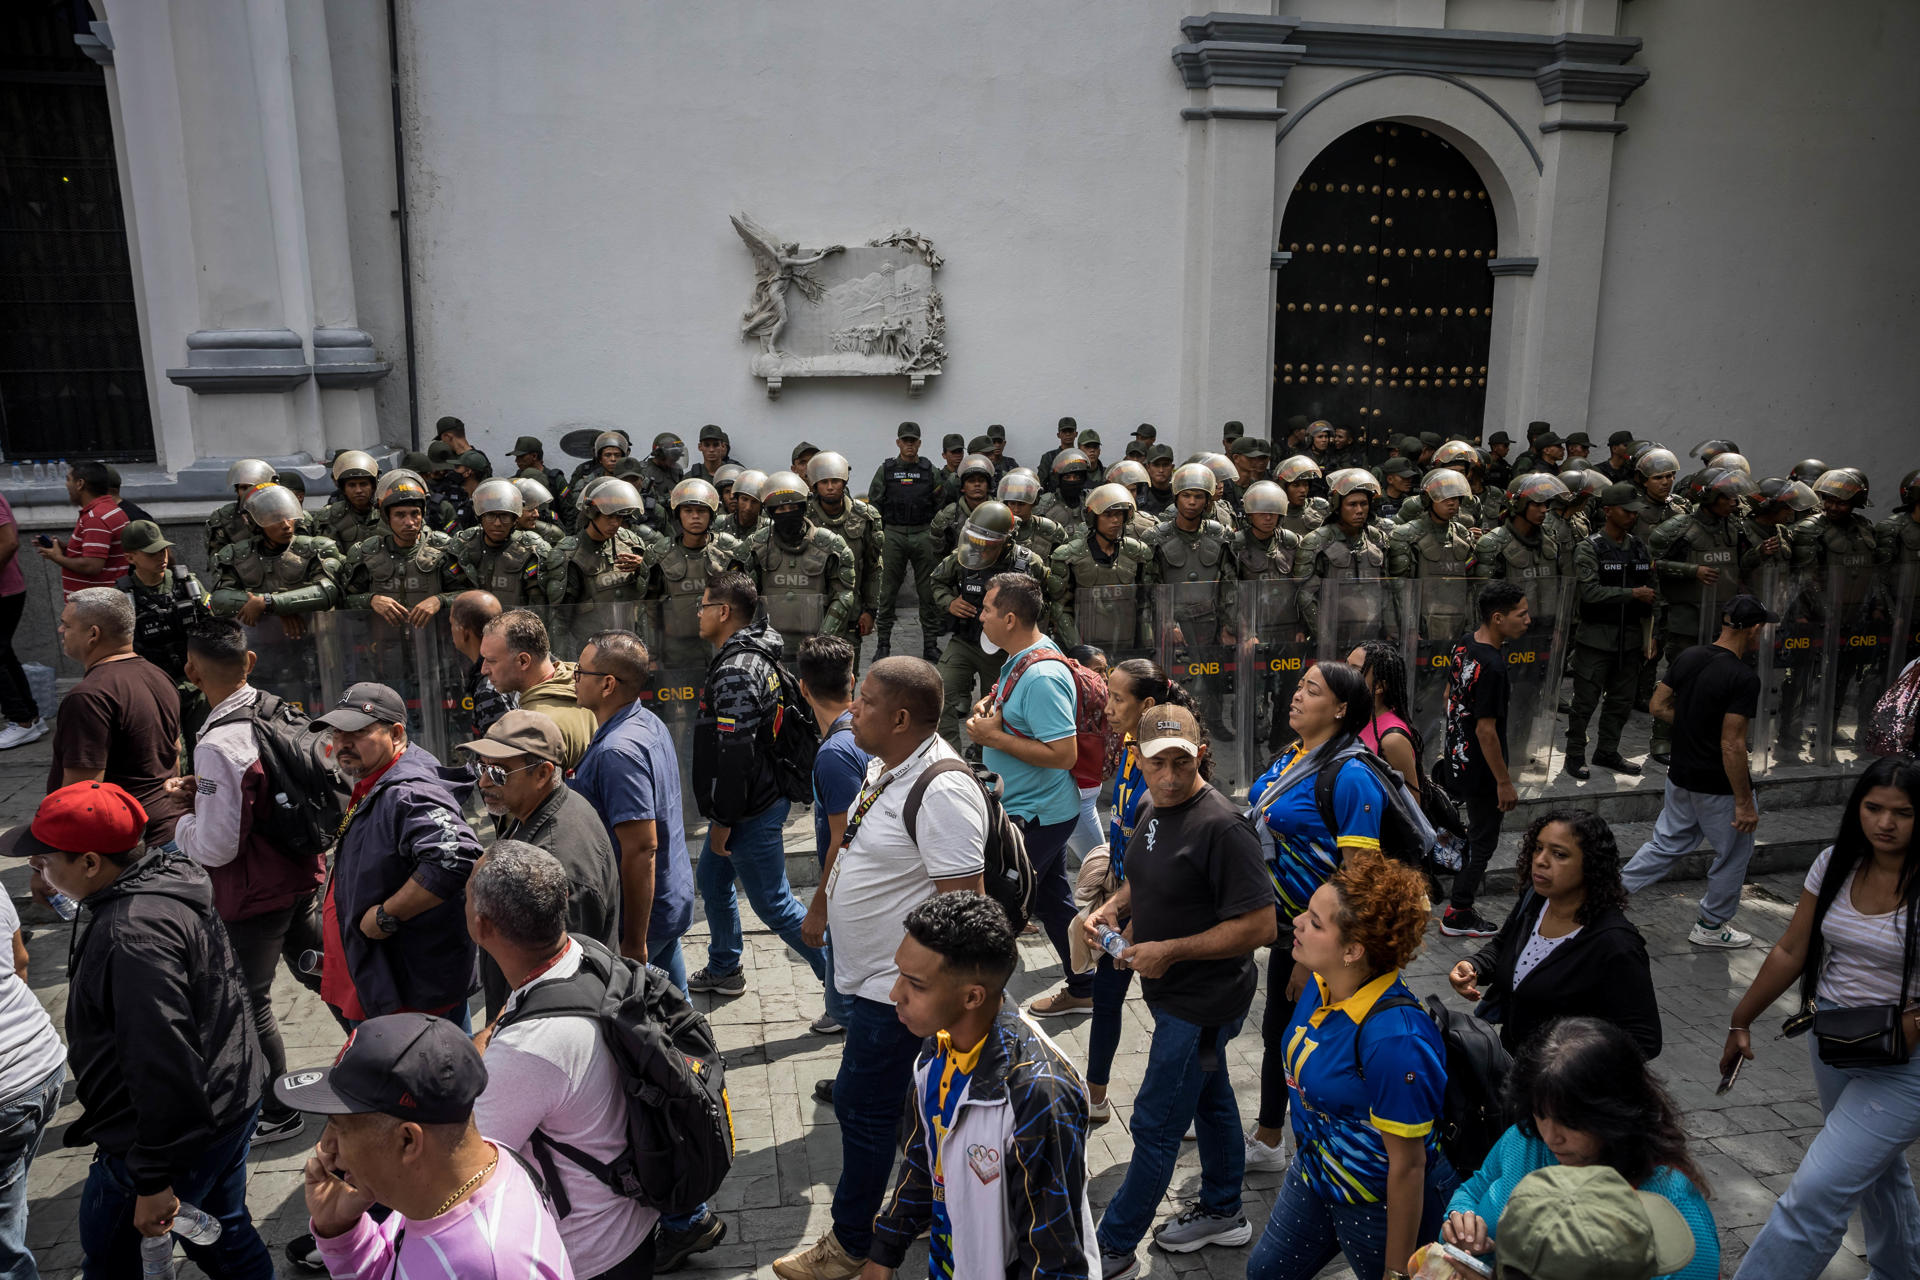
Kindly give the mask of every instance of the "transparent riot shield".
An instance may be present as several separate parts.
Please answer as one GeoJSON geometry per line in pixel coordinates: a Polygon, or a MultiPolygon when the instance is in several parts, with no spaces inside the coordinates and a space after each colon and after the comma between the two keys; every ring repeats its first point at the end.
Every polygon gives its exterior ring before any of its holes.
{"type": "Polygon", "coordinates": [[[1314,657],[1310,630],[1300,608],[1301,592],[1314,590],[1314,583],[1290,579],[1240,583],[1239,604],[1240,622],[1236,689],[1241,709],[1239,723],[1251,731],[1241,733],[1242,777],[1249,783],[1260,776],[1294,735],[1288,721],[1294,692],[1314,657]]]}
{"type": "Polygon", "coordinates": [[[1437,755],[1443,742],[1447,693],[1453,649],[1463,635],[1472,631],[1477,623],[1475,602],[1481,581],[1462,578],[1418,578],[1408,583],[1411,625],[1403,651],[1408,674],[1409,719],[1430,759],[1437,755]]]}
{"type": "Polygon", "coordinates": [[[1078,588],[1071,602],[1074,625],[1081,642],[1106,652],[1111,666],[1129,658],[1144,658],[1159,661],[1159,653],[1155,640],[1155,602],[1151,590],[1131,583],[1078,588]]]}
{"type": "Polygon", "coordinates": [[[1816,761],[1823,766],[1855,767],[1865,763],[1865,727],[1873,709],[1896,672],[1889,669],[1895,655],[1894,630],[1896,602],[1894,583],[1872,565],[1835,566],[1828,569],[1821,584],[1825,592],[1824,641],[1830,660],[1823,665],[1816,716],[1816,761]]]}
{"type": "MultiPolygon", "coordinates": [[[[1363,640],[1380,639],[1404,646],[1409,629],[1412,581],[1399,579],[1363,579],[1329,577],[1318,580],[1315,600],[1306,602],[1315,624],[1313,629],[1315,653],[1318,660],[1344,661],[1363,640]]],[[[1316,586],[1311,582],[1302,582],[1303,589],[1316,586]]]]}
{"type": "Polygon", "coordinates": [[[1771,629],[1771,643],[1762,659],[1762,723],[1755,726],[1752,751],[1770,768],[1811,763],[1815,758],[1816,715],[1827,647],[1823,575],[1814,570],[1778,571],[1773,580],[1774,599],[1768,602],[1781,621],[1771,629]]]}
{"type": "Polygon", "coordinates": [[[1574,580],[1569,578],[1537,578],[1528,583],[1529,629],[1506,647],[1510,684],[1507,745],[1509,773],[1522,797],[1540,794],[1557,771],[1553,756],[1564,747],[1559,709],[1566,659],[1570,648],[1575,604],[1574,580]]]}
{"type": "Polygon", "coordinates": [[[1241,741],[1248,727],[1238,692],[1240,651],[1237,609],[1230,615],[1219,608],[1217,591],[1211,595],[1212,610],[1201,611],[1207,602],[1198,598],[1195,590],[1201,583],[1176,586],[1163,585],[1152,589],[1152,615],[1165,622],[1157,628],[1158,660],[1173,682],[1181,685],[1193,696],[1210,742],[1210,753],[1214,763],[1213,785],[1230,796],[1242,793],[1248,780],[1241,741]]]}
{"type": "Polygon", "coordinates": [[[796,657],[800,642],[809,636],[821,633],[829,602],[827,594],[800,586],[784,586],[775,581],[784,574],[767,575],[761,595],[761,615],[782,636],[784,660],[790,662],[796,657]]]}
{"type": "Polygon", "coordinates": [[[1920,563],[1909,563],[1891,568],[1894,597],[1894,633],[1896,640],[1892,669],[1896,674],[1908,664],[1920,658],[1920,563]]]}
{"type": "Polygon", "coordinates": [[[692,746],[701,692],[714,651],[703,640],[668,634],[661,600],[641,601],[633,627],[647,644],[650,660],[649,684],[641,694],[641,703],[664,722],[675,750],[680,775],[684,817],[689,824],[700,821],[694,801],[691,770],[692,746]]]}
{"type": "Polygon", "coordinates": [[[338,610],[313,615],[312,637],[319,654],[324,697],[331,706],[349,685],[370,681],[387,685],[400,694],[409,711],[408,736],[444,762],[449,762],[452,746],[466,737],[446,714],[444,690],[425,674],[433,670],[431,632],[446,630],[446,621],[437,615],[425,629],[390,622],[370,611],[338,610]]]}
{"type": "Polygon", "coordinates": [[[1761,693],[1749,733],[1749,768],[1751,777],[1758,778],[1769,772],[1774,764],[1779,733],[1781,628],[1788,615],[1787,596],[1792,578],[1783,565],[1769,564],[1747,576],[1742,585],[1771,612],[1783,620],[1782,625],[1767,625],[1751,659],[1760,682],[1761,693]]]}
{"type": "Polygon", "coordinates": [[[544,613],[549,633],[549,641],[554,657],[561,661],[575,662],[589,639],[596,633],[614,630],[635,630],[637,620],[643,611],[643,601],[627,600],[550,606],[544,613]]]}
{"type": "Polygon", "coordinates": [[[273,693],[313,715],[322,714],[330,703],[323,677],[320,651],[313,637],[322,614],[263,616],[254,626],[247,628],[248,646],[256,655],[256,664],[248,680],[256,687],[273,693]]]}

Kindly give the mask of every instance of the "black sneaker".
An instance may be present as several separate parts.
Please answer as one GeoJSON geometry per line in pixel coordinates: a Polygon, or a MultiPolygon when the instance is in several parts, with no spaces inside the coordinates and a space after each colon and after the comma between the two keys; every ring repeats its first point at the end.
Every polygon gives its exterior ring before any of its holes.
{"type": "Polygon", "coordinates": [[[826,1078],[817,1081],[812,1092],[813,1100],[830,1106],[833,1102],[833,1094],[835,1083],[834,1078],[826,1078]]]}
{"type": "Polygon", "coordinates": [[[930,639],[923,642],[923,659],[931,663],[938,663],[940,656],[940,647],[936,641],[930,639]]]}
{"type": "Polygon", "coordinates": [[[687,984],[689,992],[708,992],[718,995],[733,997],[745,994],[746,982],[743,970],[738,969],[728,974],[714,974],[709,967],[703,967],[689,974],[687,984]]]}
{"type": "Polygon", "coordinates": [[[874,657],[875,661],[889,657],[891,652],[891,633],[882,633],[877,641],[874,657]]]}
{"type": "Polygon", "coordinates": [[[679,1269],[691,1255],[712,1249],[724,1239],[727,1230],[725,1222],[709,1210],[702,1217],[682,1230],[669,1229],[663,1221],[655,1230],[656,1250],[655,1272],[667,1272],[679,1269]]]}
{"type": "Polygon", "coordinates": [[[1444,937],[1458,937],[1484,938],[1496,936],[1499,931],[1499,926],[1487,920],[1471,908],[1459,909],[1450,907],[1444,912],[1440,930],[1444,937]]]}
{"type": "Polygon", "coordinates": [[[1563,772],[1577,780],[1584,781],[1590,778],[1591,772],[1583,756],[1569,756],[1563,768],[1563,772]]]}
{"type": "Polygon", "coordinates": [[[323,1275],[327,1274],[327,1268],[312,1234],[302,1234],[287,1243],[285,1253],[290,1264],[299,1272],[323,1275]]]}
{"type": "Polygon", "coordinates": [[[251,1147],[258,1147],[297,1138],[303,1133],[305,1122],[305,1114],[295,1111],[290,1111],[282,1115],[270,1115],[263,1112],[258,1120],[250,1142],[251,1147]]]}
{"type": "Polygon", "coordinates": [[[1630,776],[1640,776],[1643,772],[1643,767],[1626,759],[1616,751],[1597,751],[1593,757],[1594,764],[1620,774],[1630,776]]]}
{"type": "Polygon", "coordinates": [[[1666,751],[1651,752],[1648,757],[1648,760],[1663,767],[1669,767],[1671,763],[1671,754],[1666,751]]]}

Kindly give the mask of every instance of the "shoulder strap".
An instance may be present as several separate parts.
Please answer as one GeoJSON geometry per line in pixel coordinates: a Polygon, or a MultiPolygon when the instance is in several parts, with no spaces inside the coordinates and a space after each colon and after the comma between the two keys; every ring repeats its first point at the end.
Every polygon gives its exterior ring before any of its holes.
{"type": "Polygon", "coordinates": [[[941,774],[955,772],[964,772],[971,776],[971,768],[962,760],[944,759],[931,763],[924,769],[907,795],[903,808],[903,823],[910,838],[917,844],[917,817],[927,789],[932,779],[941,774]]]}
{"type": "Polygon", "coordinates": [[[1354,1042],[1354,1060],[1357,1073],[1364,1081],[1365,1073],[1361,1055],[1361,1037],[1365,1024],[1375,1014],[1383,1010],[1406,1007],[1424,1011],[1424,1007],[1418,999],[1407,996],[1388,996],[1376,1001],[1355,1031],[1354,1042]]]}
{"type": "Polygon", "coordinates": [[[1010,697],[1013,690],[1019,680],[1029,668],[1039,661],[1049,659],[1056,659],[1066,662],[1065,654],[1053,649],[1034,649],[1023,656],[1016,662],[1001,686],[1001,691],[997,696],[996,705],[1004,705],[1010,697]]]}
{"type": "Polygon", "coordinates": [[[278,711],[283,701],[278,696],[264,690],[258,690],[255,701],[224,716],[217,721],[203,726],[202,734],[214,728],[244,720],[264,721],[272,718],[278,711]]]}
{"type": "Polygon", "coordinates": [[[1335,789],[1339,770],[1350,756],[1342,756],[1327,762],[1317,769],[1315,781],[1315,798],[1318,811],[1328,831],[1337,837],[1338,827],[1335,806],[1335,789]]]}

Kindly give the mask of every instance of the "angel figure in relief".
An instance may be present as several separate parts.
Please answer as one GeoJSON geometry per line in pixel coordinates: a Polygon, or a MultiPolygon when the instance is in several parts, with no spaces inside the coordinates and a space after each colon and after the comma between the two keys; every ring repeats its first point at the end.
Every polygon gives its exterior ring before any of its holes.
{"type": "Polygon", "coordinates": [[[817,303],[823,295],[822,287],[806,268],[844,250],[844,245],[832,245],[810,256],[802,256],[798,243],[783,242],[744,214],[730,216],[734,227],[751,252],[757,268],[757,283],[748,309],[742,314],[741,337],[759,337],[767,354],[779,354],[777,340],[788,319],[786,296],[789,285],[798,287],[805,298],[817,303]]]}

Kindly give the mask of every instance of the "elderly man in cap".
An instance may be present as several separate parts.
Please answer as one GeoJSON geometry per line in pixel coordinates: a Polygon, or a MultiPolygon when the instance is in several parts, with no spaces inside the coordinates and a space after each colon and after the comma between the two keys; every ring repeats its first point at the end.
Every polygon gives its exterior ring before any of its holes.
{"type": "Polygon", "coordinates": [[[219,1220],[222,1232],[211,1245],[187,1244],[189,1256],[212,1276],[272,1280],[274,1266],[245,1206],[246,1161],[267,1073],[239,965],[214,904],[214,890],[204,870],[170,845],[155,850],[142,843],[149,815],[129,793],[111,782],[81,782],[55,790],[42,800],[30,823],[0,836],[0,856],[25,857],[52,888],[87,906],[91,918],[75,939],[66,992],[65,1024],[68,1052],[82,1114],[65,1130],[65,1146],[98,1148],[75,1211],[86,1278],[140,1275],[142,1239],[164,1237],[184,1202],[219,1220]]]}
{"type": "Polygon", "coordinates": [[[469,1025],[467,1005],[475,953],[464,922],[464,886],[481,849],[461,813],[467,786],[423,748],[407,741],[407,706],[393,688],[365,681],[348,687],[336,705],[312,724],[331,731],[335,763],[354,784],[323,903],[324,960],[321,995],[348,1026],[391,1012],[415,1010],[446,1016],[464,1028],[469,1025]]]}
{"type": "MultiPolygon", "coordinates": [[[[561,732],[551,717],[539,711],[517,709],[506,713],[490,727],[484,737],[456,748],[467,755],[485,808],[494,821],[498,840],[528,843],[552,854],[563,866],[568,879],[567,930],[618,949],[621,890],[619,868],[607,829],[587,798],[566,785],[562,763],[565,752],[561,732]]],[[[496,963],[483,956],[481,974],[489,1022],[501,1010],[509,990],[496,963]]]]}
{"type": "Polygon", "coordinates": [[[482,1136],[473,1120],[474,1104],[489,1082],[480,1053],[460,1028],[421,1013],[398,1013],[372,1019],[355,1031],[333,1066],[292,1073],[273,1082],[276,1097],[292,1108],[329,1117],[326,1128],[304,1171],[305,1202],[322,1261],[335,1280],[383,1280],[395,1276],[527,1277],[531,1280],[572,1280],[575,1274],[557,1225],[540,1189],[513,1151],[482,1136]],[[383,1221],[369,1213],[377,1203],[393,1210],[383,1221]]]}

